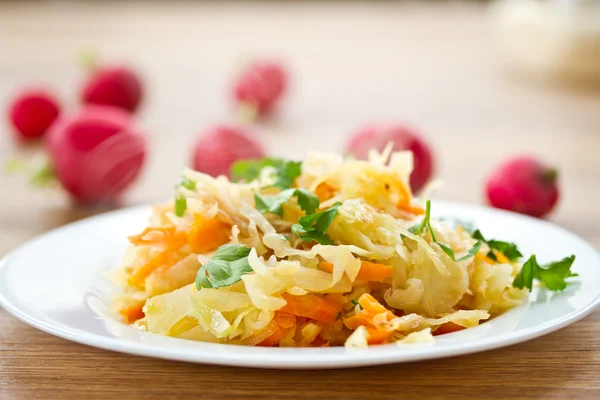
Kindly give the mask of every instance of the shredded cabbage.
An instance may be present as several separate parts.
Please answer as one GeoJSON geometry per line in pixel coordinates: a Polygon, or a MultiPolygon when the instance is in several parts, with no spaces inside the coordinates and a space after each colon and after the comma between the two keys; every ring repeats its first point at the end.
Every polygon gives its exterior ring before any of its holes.
{"type": "Polygon", "coordinates": [[[383,153],[370,153],[369,161],[345,160],[341,157],[311,153],[302,166],[301,174],[290,181],[320,207],[314,215],[305,216],[301,202],[308,199],[293,196],[281,204],[282,215],[261,212],[256,208],[255,193],[260,194],[262,201],[272,201],[283,189],[272,186],[276,174],[285,173],[272,166],[261,170],[256,181],[235,184],[225,177],[216,178],[187,169],[182,172],[186,183],[178,187],[174,201],[154,207],[149,226],[143,234],[130,237],[131,245],[114,279],[121,289],[115,299],[115,314],[125,322],[149,332],[192,340],[230,344],[290,347],[345,346],[352,349],[393,342],[400,344],[429,343],[439,334],[473,327],[523,302],[525,292],[511,285],[521,265],[488,258],[489,248],[484,243],[471,258],[458,262],[449,257],[439,242],[461,255],[467,254],[477,241],[465,230],[435,219],[429,219],[437,243],[429,232],[410,229],[421,221],[423,210],[413,197],[408,183],[412,168],[412,154],[407,152],[392,153],[389,146],[383,153]],[[299,234],[298,227],[314,230],[307,238],[299,234]],[[331,216],[331,220],[318,220],[318,212],[331,216]]]}

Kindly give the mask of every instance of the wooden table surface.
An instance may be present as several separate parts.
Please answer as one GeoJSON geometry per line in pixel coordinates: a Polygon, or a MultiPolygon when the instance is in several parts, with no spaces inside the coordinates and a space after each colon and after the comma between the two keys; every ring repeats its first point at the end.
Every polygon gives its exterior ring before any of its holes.
{"type": "MultiPolygon", "coordinates": [[[[202,128],[217,121],[234,122],[226,86],[238,66],[251,55],[272,54],[286,58],[293,72],[293,89],[275,120],[252,127],[275,154],[300,158],[311,148],[340,152],[345,134],[367,121],[405,121],[419,128],[431,139],[439,158],[437,174],[445,183],[438,197],[476,203],[482,202],[482,182],[492,167],[504,157],[520,152],[537,154],[560,168],[563,199],[551,219],[600,247],[600,156],[600,94],[527,84],[507,76],[490,35],[484,8],[476,4],[427,2],[421,4],[398,2],[374,3],[248,3],[120,4],[116,2],[91,4],[42,3],[0,3],[0,102],[3,108],[12,91],[30,82],[50,83],[63,97],[66,110],[75,109],[77,88],[83,74],[75,62],[78,50],[91,47],[107,60],[126,59],[139,66],[146,79],[149,94],[139,119],[151,138],[152,154],[143,177],[126,199],[129,205],[168,197],[183,165],[187,163],[193,136],[202,128]]],[[[113,353],[65,341],[25,325],[0,308],[0,395],[1,399],[74,398],[209,398],[416,399],[423,398],[600,399],[600,311],[556,333],[522,344],[480,354],[433,361],[347,370],[317,371],[258,370],[186,364],[113,353]]],[[[0,256],[32,237],[53,228],[101,211],[75,208],[60,192],[34,192],[18,177],[0,175],[0,256]]],[[[0,159],[4,160],[17,149],[1,125],[0,159]]]]}

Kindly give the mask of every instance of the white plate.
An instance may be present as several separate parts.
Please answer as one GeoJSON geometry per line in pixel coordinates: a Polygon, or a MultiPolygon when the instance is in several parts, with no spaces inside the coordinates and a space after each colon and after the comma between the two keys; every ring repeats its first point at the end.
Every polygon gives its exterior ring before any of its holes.
{"type": "Polygon", "coordinates": [[[600,302],[600,258],[598,253],[582,239],[548,222],[478,206],[434,201],[433,208],[435,216],[451,216],[461,220],[472,221],[487,237],[515,241],[525,254],[537,253],[539,262],[555,260],[575,253],[577,257],[573,269],[581,276],[562,293],[552,294],[544,290],[535,290],[530,296],[529,304],[518,307],[478,327],[438,337],[434,344],[400,346],[392,344],[351,351],[341,348],[296,349],[247,347],[196,342],[160,336],[136,330],[111,319],[106,313],[110,287],[103,275],[118,264],[126,246],[126,236],[142,229],[151,210],[147,207],[135,207],[98,216],[54,230],[18,248],[0,262],[0,304],[9,312],[30,325],[62,338],[97,347],[126,353],[192,362],[255,367],[292,368],[321,368],[348,367],[412,361],[452,356],[492,349],[528,340],[562,328],[588,315],[600,302]]]}

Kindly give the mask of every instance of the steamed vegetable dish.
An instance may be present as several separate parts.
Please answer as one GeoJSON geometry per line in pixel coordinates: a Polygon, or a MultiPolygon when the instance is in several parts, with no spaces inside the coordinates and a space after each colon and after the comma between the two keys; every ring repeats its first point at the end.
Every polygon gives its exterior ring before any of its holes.
{"type": "Polygon", "coordinates": [[[155,207],[148,228],[129,238],[131,244],[117,277],[121,290],[115,301],[115,313],[127,324],[152,333],[193,340],[228,344],[289,347],[364,346],[395,342],[402,343],[433,341],[433,336],[474,327],[524,302],[535,281],[551,290],[563,290],[570,276],[574,256],[546,265],[539,265],[534,255],[521,266],[522,255],[514,243],[495,240],[453,222],[434,218],[435,202],[414,199],[408,183],[412,168],[411,152],[371,154],[369,161],[345,160],[338,156],[311,154],[304,163],[277,159],[238,162],[232,169],[233,182],[224,176],[217,178],[186,169],[173,201],[155,207]]]}

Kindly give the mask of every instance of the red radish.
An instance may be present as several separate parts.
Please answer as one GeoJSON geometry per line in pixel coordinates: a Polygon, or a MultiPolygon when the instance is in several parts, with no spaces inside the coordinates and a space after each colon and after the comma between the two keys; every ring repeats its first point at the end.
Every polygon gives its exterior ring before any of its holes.
{"type": "Polygon", "coordinates": [[[9,108],[9,118],[19,139],[26,140],[42,137],[46,132],[52,123],[58,118],[60,111],[59,103],[55,96],[50,92],[44,89],[29,89],[20,93],[13,99],[9,108]]]}
{"type": "Polygon", "coordinates": [[[135,112],[142,100],[143,96],[143,88],[141,80],[136,72],[129,68],[124,66],[109,66],[95,69],[83,87],[81,94],[81,99],[84,103],[89,104],[109,105],[121,108],[130,112],[135,112]]]}
{"type": "Polygon", "coordinates": [[[557,184],[557,170],[530,156],[518,156],[507,161],[496,168],[487,181],[486,190],[489,203],[495,207],[526,214],[536,217],[542,217],[548,214],[555,206],[559,198],[559,190],[557,184]]]}
{"type": "Polygon", "coordinates": [[[235,81],[234,86],[234,93],[235,99],[241,106],[253,108],[259,116],[264,116],[270,113],[286,90],[287,82],[287,74],[284,67],[281,63],[274,61],[259,61],[251,64],[241,73],[235,81]]]}
{"type": "Polygon", "coordinates": [[[216,125],[202,132],[201,133],[194,147],[193,160],[193,168],[198,171],[215,177],[222,175],[229,176],[231,165],[238,160],[247,159],[259,159],[264,157],[265,153],[261,145],[256,139],[243,129],[231,126],[223,125],[216,125]]]}
{"type": "Polygon", "coordinates": [[[55,174],[64,188],[78,201],[92,204],[106,202],[114,202],[138,177],[146,157],[145,139],[135,125],[131,116],[121,109],[104,106],[88,106],[74,115],[59,119],[50,129],[47,138],[47,144],[55,174]]]}
{"type": "Polygon", "coordinates": [[[416,193],[420,191],[432,176],[434,169],[433,153],[429,146],[418,132],[410,129],[403,125],[395,124],[391,125],[367,125],[357,131],[350,139],[347,145],[346,152],[353,155],[357,158],[363,160],[368,158],[368,152],[373,149],[382,152],[389,143],[393,143],[393,151],[412,151],[414,160],[414,167],[410,179],[411,188],[416,193]]]}

